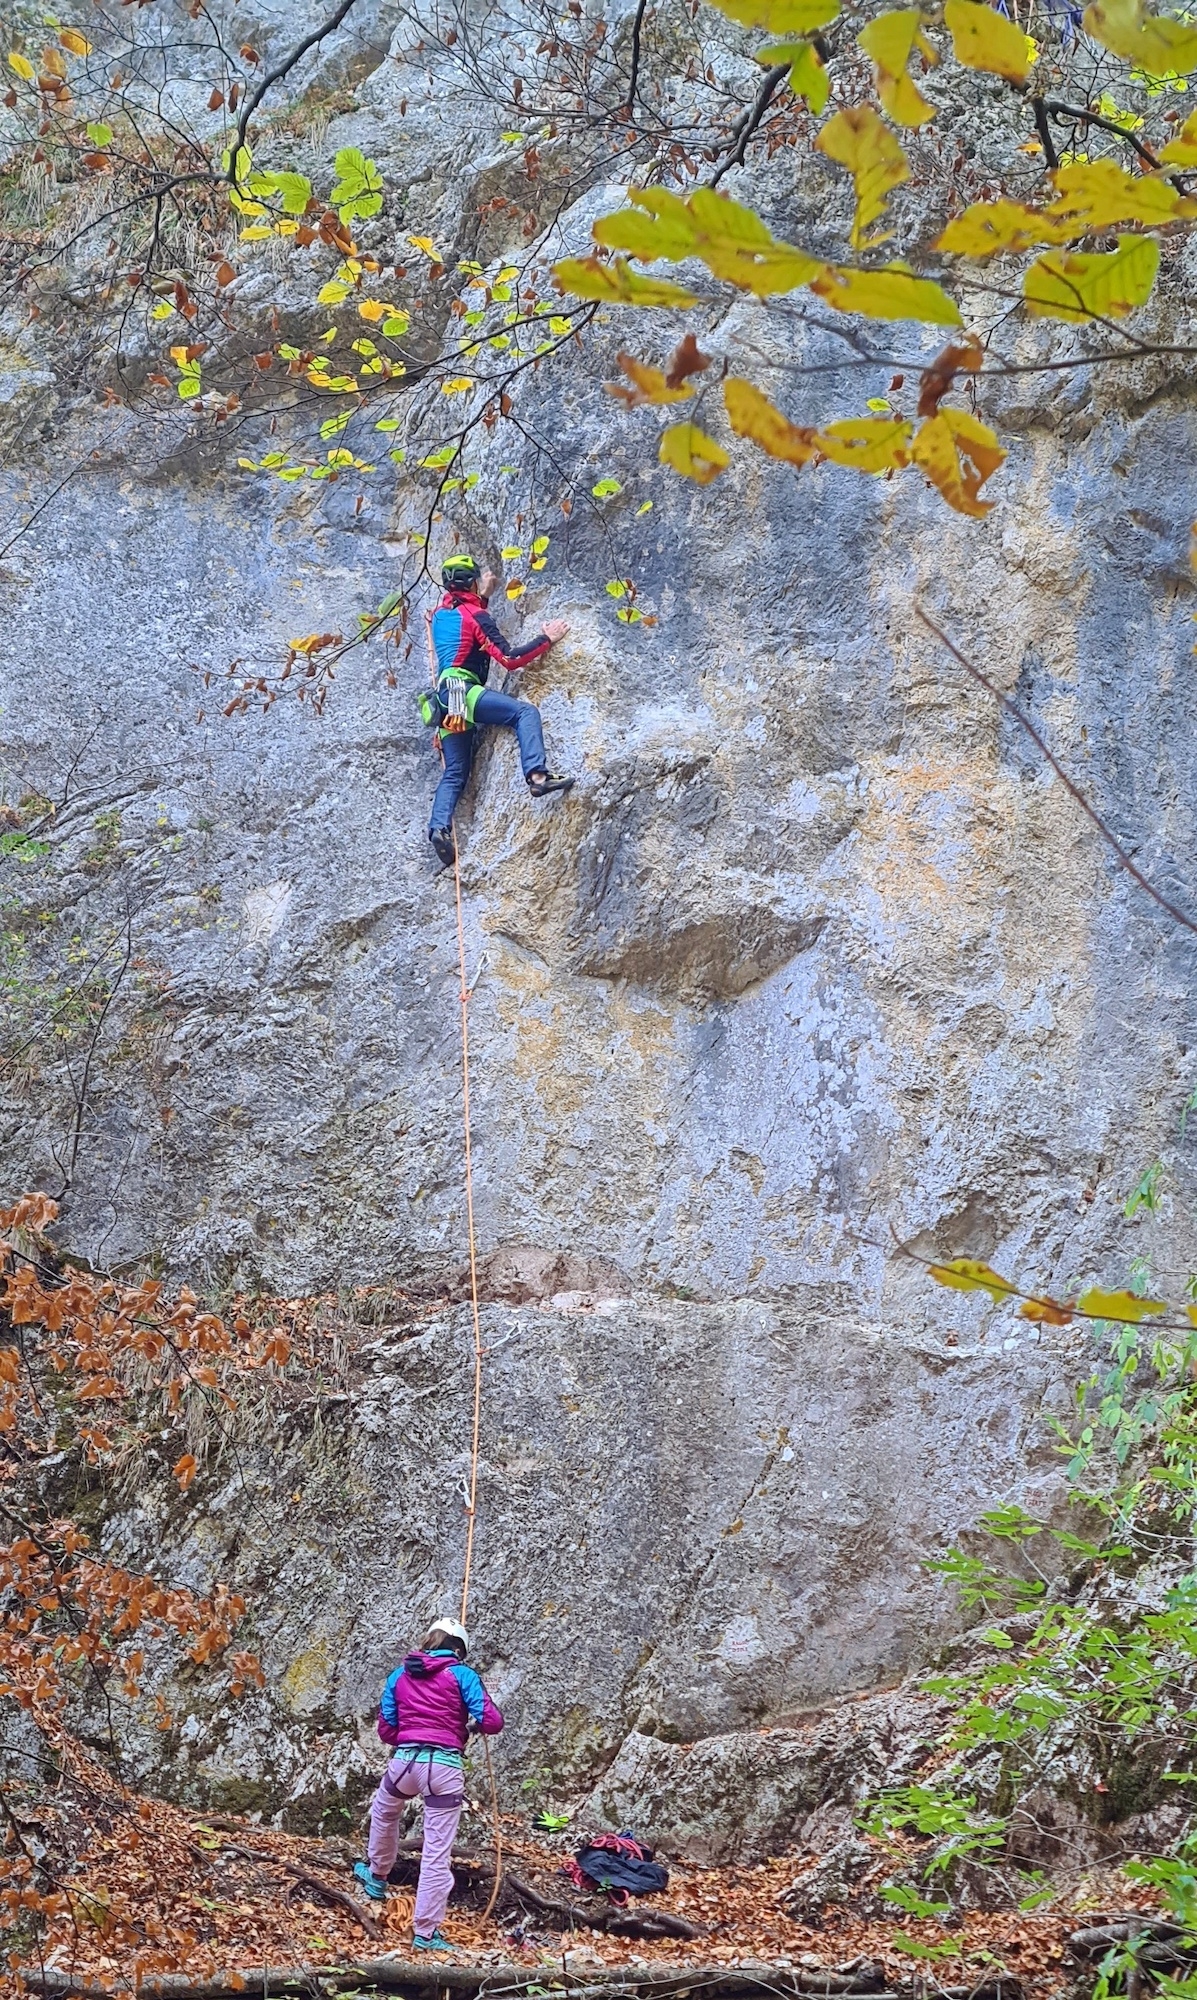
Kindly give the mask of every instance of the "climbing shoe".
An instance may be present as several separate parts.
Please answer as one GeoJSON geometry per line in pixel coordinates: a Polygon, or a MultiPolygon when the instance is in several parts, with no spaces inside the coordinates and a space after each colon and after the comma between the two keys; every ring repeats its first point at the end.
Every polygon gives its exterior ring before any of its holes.
{"type": "Polygon", "coordinates": [[[553,792],[565,792],[572,788],[575,780],[570,777],[545,773],[529,777],[527,783],[529,791],[533,797],[538,798],[553,792]]]}
{"type": "Polygon", "coordinates": [[[385,1880],[378,1878],[365,1861],[358,1861],[353,1868],[354,1876],[366,1895],[373,1900],[383,1901],[386,1897],[387,1887],[385,1880]]]}
{"type": "Polygon", "coordinates": [[[433,828],[429,836],[434,851],[444,867],[450,868],[454,865],[456,854],[454,838],[451,827],[433,828]]]}
{"type": "Polygon", "coordinates": [[[457,1948],[443,1934],[438,1927],[428,1938],[414,1933],[412,1951],[451,1952],[457,1948]]]}

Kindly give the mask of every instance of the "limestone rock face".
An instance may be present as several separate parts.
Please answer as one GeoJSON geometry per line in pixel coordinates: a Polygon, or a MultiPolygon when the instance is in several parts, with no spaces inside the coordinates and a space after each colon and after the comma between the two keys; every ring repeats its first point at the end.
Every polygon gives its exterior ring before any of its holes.
{"type": "MultiPolygon", "coordinates": [[[[1104,379],[1017,377],[1000,412],[1014,445],[985,522],[954,517],[924,488],[742,458],[703,492],[656,466],[656,421],[603,395],[625,327],[599,324],[586,354],[529,378],[520,445],[498,430],[436,528],[491,556],[533,524],[552,534],[549,563],[504,623],[568,617],[570,637],[527,676],[570,796],[533,804],[505,736],[484,743],[458,825],[472,1057],[474,1193],[488,1351],[475,1605],[481,1656],[512,1716],[505,1767],[594,1771],[629,1739],[595,1804],[618,1819],[639,1785],[687,1840],[764,1846],[814,1799],[805,1779],[720,1827],[703,1822],[701,1756],[678,1749],[898,1675],[956,1616],[920,1563],[1007,1499],[1051,1512],[1061,1495],[1044,1418],[1091,1363],[1081,1335],[1052,1348],[1025,1320],[938,1290],[893,1248],[987,1258],[1042,1287],[1124,1281],[1132,1253],[1184,1278],[1194,1172],[1178,1115],[1195,1076],[1191,941],[1135,888],[1015,724],[951,662],[916,615],[921,602],[1027,711],[1152,879],[1197,906],[1188,536],[1193,412],[1162,362],[1104,379]],[[1126,1196],[1157,1157],[1168,1166],[1156,1210],[1126,1224],[1126,1196]],[[606,582],[628,574],[655,623],[619,624],[606,582]]],[[[17,1063],[0,1078],[3,1185],[63,1189],[62,1242],[108,1268],[144,1264],[205,1287],[319,1291],[397,1280],[460,1297],[466,1250],[455,896],[424,838],[436,756],[415,712],[422,646],[350,654],[320,715],[289,701],[226,718],[229,663],[278,659],[294,634],[346,629],[389,588],[434,490],[422,473],[289,487],[236,469],[237,450],[168,422],[78,404],[50,339],[10,321],[0,383],[13,408],[5,498],[18,525],[69,465],[80,471],[4,553],[3,786],[54,802],[41,855],[2,861],[17,1063]],[[115,988],[85,1071],[38,1034],[39,978],[77,953],[115,988]]],[[[329,1421],[337,1497],[291,1438],[254,1468],[263,1528],[247,1531],[230,1494],[194,1529],[168,1524],[152,1492],[109,1524],[111,1547],[172,1554],[199,1581],[223,1567],[256,1590],[258,1639],[286,1709],[198,1727],[173,1776],[182,1789],[260,1776],[273,1801],[372,1768],[368,1718],[380,1680],[460,1578],[470,1323],[456,1304],[415,1334],[380,1338],[371,1376],[329,1421]]],[[[376,6],[364,41],[319,56],[351,96],[312,145],[362,144],[403,192],[389,251],[425,227],[454,255],[502,260],[523,238],[482,202],[514,189],[546,218],[577,158],[564,140],[534,189],[490,116],[448,94],[376,6]]],[[[756,345],[787,376],[844,359],[843,338],[815,312],[778,325],[741,301],[704,336],[717,360],[756,345]]],[[[873,376],[793,375],[796,421],[840,413],[930,348],[910,329],[873,376]]],[[[777,222],[820,241],[837,216],[829,183],[794,186],[784,155],[752,187],[777,222]]],[[[612,189],[580,173],[546,256],[580,246],[612,189]]]]}

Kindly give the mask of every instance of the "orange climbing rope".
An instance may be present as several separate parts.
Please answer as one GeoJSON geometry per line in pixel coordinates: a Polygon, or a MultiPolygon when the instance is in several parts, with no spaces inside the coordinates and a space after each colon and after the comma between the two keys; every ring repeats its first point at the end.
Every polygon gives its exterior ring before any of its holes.
{"type": "MultiPolygon", "coordinates": [[[[459,960],[465,1184],[474,1356],[470,1469],[467,1503],[467,1526],[460,1614],[461,1625],[467,1625],[475,1530],[481,1420],[483,1347],[478,1294],[476,1237],[473,1206],[468,1006],[469,1000],[459,858],[454,842],[454,880],[456,923],[459,960]]],[[[491,1795],[492,1841],[495,1855],[494,1884],[483,1918],[489,1918],[497,1900],[502,1882],[502,1846],[496,1783],[489,1740],[483,1738],[491,1795]]],[[[426,632],[433,686],[437,679],[437,665],[429,612],[426,616],[426,632]]]]}
{"type": "Polygon", "coordinates": [[[478,1296],[476,1239],[473,1208],[468,1011],[469,990],[467,979],[459,860],[454,846],[454,880],[460,984],[463,1108],[466,1204],[474,1351],[471,1462],[467,1504],[467,1528],[460,1615],[462,1625],[467,1624],[476,1512],[480,1433],[483,1348],[478,1296]]]}

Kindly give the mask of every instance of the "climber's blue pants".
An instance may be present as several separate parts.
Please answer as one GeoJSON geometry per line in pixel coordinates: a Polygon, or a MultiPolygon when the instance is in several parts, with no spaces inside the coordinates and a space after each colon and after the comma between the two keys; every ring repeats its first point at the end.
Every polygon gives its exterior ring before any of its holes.
{"type": "Polygon", "coordinates": [[[534,705],[488,689],[479,696],[474,711],[475,727],[461,733],[442,734],[440,739],[444,760],[444,770],[433,799],[429,830],[449,827],[469,778],[480,726],[515,729],[524,776],[546,768],[543,730],[539,711],[534,705]]]}

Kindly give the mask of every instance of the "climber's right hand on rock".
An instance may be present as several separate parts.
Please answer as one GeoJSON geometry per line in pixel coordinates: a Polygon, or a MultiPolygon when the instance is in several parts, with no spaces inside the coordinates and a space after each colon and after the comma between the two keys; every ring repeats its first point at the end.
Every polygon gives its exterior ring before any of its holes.
{"type": "Polygon", "coordinates": [[[567,622],[562,620],[551,620],[545,622],[543,629],[545,636],[554,643],[566,636],[570,628],[567,622]]]}

